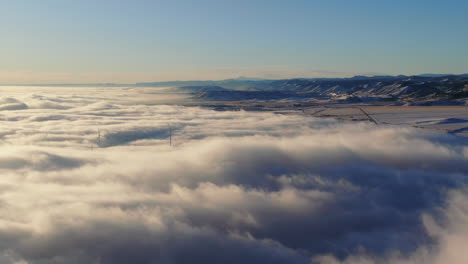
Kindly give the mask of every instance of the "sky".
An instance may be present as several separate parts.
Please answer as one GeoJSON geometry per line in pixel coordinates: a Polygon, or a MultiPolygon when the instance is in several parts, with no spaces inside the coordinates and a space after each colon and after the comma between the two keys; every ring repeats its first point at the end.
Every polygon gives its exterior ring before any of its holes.
{"type": "Polygon", "coordinates": [[[41,0],[0,0],[0,83],[74,83],[107,82],[128,83],[146,81],[221,79],[243,76],[275,79],[299,77],[344,77],[353,75],[443,73],[468,73],[468,2],[460,0],[435,1],[431,0],[390,1],[374,0],[307,0],[280,1],[276,0],[191,0],[113,0],[41,0]]]}

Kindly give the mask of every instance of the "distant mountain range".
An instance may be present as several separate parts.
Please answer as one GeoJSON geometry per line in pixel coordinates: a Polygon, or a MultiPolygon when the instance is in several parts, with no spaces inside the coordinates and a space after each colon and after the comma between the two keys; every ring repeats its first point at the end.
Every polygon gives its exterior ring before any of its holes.
{"type": "Polygon", "coordinates": [[[468,104],[468,74],[455,75],[439,74],[423,74],[410,76],[403,75],[393,76],[356,76],[348,78],[301,78],[277,80],[269,80],[243,77],[223,80],[150,82],[131,84],[115,84],[111,83],[99,84],[51,84],[46,86],[92,86],[115,87],[175,87],[179,91],[191,94],[195,98],[203,100],[216,100],[220,101],[233,100],[279,100],[283,99],[294,100],[307,100],[312,99],[336,102],[374,102],[383,101],[408,104],[468,104]]]}
{"type": "Polygon", "coordinates": [[[208,100],[249,100],[308,99],[306,98],[344,102],[392,101],[397,102],[422,104],[426,103],[433,104],[466,104],[468,97],[468,74],[460,75],[447,75],[425,74],[413,76],[357,76],[349,78],[327,78],[305,79],[265,80],[237,80],[211,81],[194,83],[190,82],[181,82],[177,84],[190,84],[190,86],[183,86],[182,89],[190,90],[197,98],[208,100]]]}

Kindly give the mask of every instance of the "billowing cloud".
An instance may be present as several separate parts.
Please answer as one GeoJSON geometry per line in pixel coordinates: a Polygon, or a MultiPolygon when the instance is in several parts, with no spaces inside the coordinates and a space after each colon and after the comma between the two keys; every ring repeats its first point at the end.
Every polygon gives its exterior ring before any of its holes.
{"type": "Polygon", "coordinates": [[[459,263],[465,256],[468,196],[466,189],[468,170],[468,141],[464,138],[408,128],[344,122],[293,115],[247,112],[220,112],[194,107],[153,104],[144,89],[85,89],[73,93],[69,88],[40,88],[43,90],[9,95],[0,104],[25,103],[28,108],[0,112],[0,172],[0,263],[326,263],[459,263]]]}

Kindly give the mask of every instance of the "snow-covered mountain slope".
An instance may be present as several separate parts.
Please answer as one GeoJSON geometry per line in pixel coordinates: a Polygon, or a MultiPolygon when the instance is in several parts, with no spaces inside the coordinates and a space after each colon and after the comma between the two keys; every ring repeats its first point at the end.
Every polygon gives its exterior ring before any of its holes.
{"type": "Polygon", "coordinates": [[[237,87],[231,83],[225,82],[229,88],[224,89],[204,89],[203,86],[192,86],[190,91],[197,93],[196,97],[209,100],[247,100],[251,99],[268,100],[272,100],[284,98],[309,98],[332,99],[342,100],[347,97],[352,98],[352,101],[393,101],[416,102],[438,101],[461,102],[465,101],[468,97],[468,77],[463,75],[452,75],[431,77],[421,76],[403,76],[381,76],[369,77],[357,76],[352,78],[334,79],[292,79],[268,81],[250,81],[247,86],[244,82],[241,86],[237,87]]]}

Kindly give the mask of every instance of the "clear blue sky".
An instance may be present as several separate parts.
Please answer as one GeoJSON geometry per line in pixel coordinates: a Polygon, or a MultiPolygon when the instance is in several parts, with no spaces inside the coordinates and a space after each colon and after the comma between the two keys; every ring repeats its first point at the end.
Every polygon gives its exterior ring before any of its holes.
{"type": "Polygon", "coordinates": [[[242,75],[271,78],[329,76],[347,76],[356,74],[468,73],[468,0],[434,0],[352,0],[231,0],[40,0],[0,0],[0,83],[29,82],[84,82],[95,81],[124,82],[177,79],[221,79],[242,75]]]}

